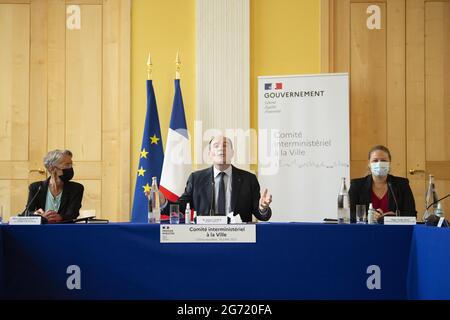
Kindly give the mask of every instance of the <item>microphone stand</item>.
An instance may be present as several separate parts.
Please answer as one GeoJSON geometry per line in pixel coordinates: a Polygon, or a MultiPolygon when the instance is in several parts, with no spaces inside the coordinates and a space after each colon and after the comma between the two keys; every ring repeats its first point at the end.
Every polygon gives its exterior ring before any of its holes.
{"type": "Polygon", "coordinates": [[[393,191],[393,190],[392,186],[390,182],[388,182],[388,186],[390,191],[392,195],[396,206],[396,210],[395,212],[396,216],[399,216],[399,209],[396,197],[393,191]]]}
{"type": "Polygon", "coordinates": [[[26,206],[24,210],[19,216],[38,216],[41,218],[41,222],[42,224],[46,224],[48,221],[46,218],[40,215],[34,214],[35,213],[31,214],[30,215],[29,210],[32,204],[40,193],[42,188],[42,187],[40,184],[36,193],[29,202],[26,206]]]}
{"type": "Polygon", "coordinates": [[[41,190],[42,186],[40,184],[37,191],[35,194],[30,201],[29,201],[24,210],[19,216],[30,216],[29,212],[29,208],[31,205],[35,200],[39,194],[41,190]]]}

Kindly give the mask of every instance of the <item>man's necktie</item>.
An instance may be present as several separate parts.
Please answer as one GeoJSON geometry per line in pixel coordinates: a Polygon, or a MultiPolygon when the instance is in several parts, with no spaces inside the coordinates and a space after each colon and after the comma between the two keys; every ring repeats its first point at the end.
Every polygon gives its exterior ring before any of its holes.
{"type": "Polygon", "coordinates": [[[226,215],[226,199],[225,184],[224,180],[225,172],[221,172],[219,173],[220,177],[219,185],[218,198],[218,215],[226,215]]]}

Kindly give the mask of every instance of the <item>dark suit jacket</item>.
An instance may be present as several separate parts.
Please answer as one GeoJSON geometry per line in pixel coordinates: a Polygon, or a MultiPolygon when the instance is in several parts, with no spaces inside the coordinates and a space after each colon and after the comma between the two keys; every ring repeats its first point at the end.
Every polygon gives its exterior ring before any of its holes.
{"type": "MultiPolygon", "coordinates": [[[[387,182],[392,184],[393,193],[394,193],[398,203],[398,207],[401,216],[416,216],[415,202],[409,183],[408,179],[405,178],[388,175],[387,182]]],[[[372,186],[372,176],[368,174],[368,176],[351,180],[351,183],[349,191],[350,203],[351,221],[356,223],[356,204],[362,204],[366,205],[366,209],[368,209],[371,202],[372,186]]],[[[396,208],[395,201],[391,193],[388,188],[388,202],[390,211],[395,212],[396,208]]]]}
{"type": "MultiPolygon", "coordinates": [[[[63,192],[60,207],[58,212],[62,217],[64,221],[65,221],[77,218],[79,215],[84,189],[83,185],[75,182],[70,181],[64,184],[63,192]]],[[[30,214],[31,213],[41,208],[45,210],[46,198],[50,177],[49,179],[32,183],[29,187],[29,194],[27,203],[29,203],[29,209],[30,214]],[[32,203],[30,203],[32,199],[38,191],[40,185],[41,189],[32,203]]]]}
{"type": "MultiPolygon", "coordinates": [[[[270,207],[264,216],[259,213],[260,186],[255,175],[249,172],[237,168],[232,166],[232,181],[231,208],[235,215],[239,214],[243,222],[252,222],[252,213],[258,220],[266,221],[270,219],[271,215],[270,207]]],[[[212,201],[213,187],[212,183],[213,179],[213,167],[194,172],[189,176],[184,193],[180,197],[177,202],[179,203],[181,212],[184,212],[187,203],[190,203],[190,207],[197,211],[197,215],[209,215],[212,201]]],[[[168,205],[164,211],[168,211],[168,205]]]]}

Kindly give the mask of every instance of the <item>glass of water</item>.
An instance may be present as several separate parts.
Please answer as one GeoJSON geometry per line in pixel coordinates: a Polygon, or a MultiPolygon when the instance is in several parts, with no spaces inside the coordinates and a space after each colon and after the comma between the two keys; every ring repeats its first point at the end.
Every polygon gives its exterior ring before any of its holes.
{"type": "Polygon", "coordinates": [[[171,204],[170,207],[169,215],[170,217],[170,224],[179,224],[179,205],[177,204],[171,204]]]}
{"type": "Polygon", "coordinates": [[[364,205],[358,205],[357,203],[356,208],[356,222],[359,224],[365,224],[366,222],[366,206],[364,205]]]}

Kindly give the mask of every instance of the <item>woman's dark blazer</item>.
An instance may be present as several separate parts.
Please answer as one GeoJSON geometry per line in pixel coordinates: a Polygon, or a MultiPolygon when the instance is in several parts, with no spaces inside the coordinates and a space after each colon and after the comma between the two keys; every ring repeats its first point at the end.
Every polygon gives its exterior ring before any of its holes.
{"type": "MultiPolygon", "coordinates": [[[[409,185],[409,180],[405,178],[388,175],[387,180],[388,184],[390,184],[391,188],[388,187],[388,195],[389,211],[396,212],[395,198],[397,201],[399,211],[401,216],[416,216],[417,213],[415,207],[415,203],[413,194],[409,185]],[[392,194],[393,191],[395,199],[392,194]]],[[[361,178],[353,179],[352,178],[349,191],[350,203],[351,221],[356,223],[356,204],[362,204],[366,205],[366,209],[368,209],[371,202],[372,186],[372,175],[361,178]]]]}
{"type": "MultiPolygon", "coordinates": [[[[84,188],[82,184],[70,181],[64,184],[60,206],[58,212],[60,214],[64,221],[75,219],[79,216],[79,211],[81,207],[84,188]]],[[[41,208],[45,210],[46,198],[50,177],[49,179],[32,183],[29,187],[29,192],[27,204],[28,204],[28,211],[31,213],[41,208]],[[36,197],[31,203],[31,201],[36,195],[36,197]]]]}

